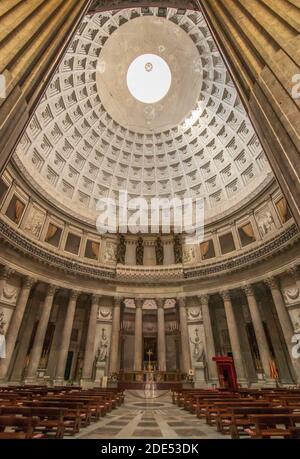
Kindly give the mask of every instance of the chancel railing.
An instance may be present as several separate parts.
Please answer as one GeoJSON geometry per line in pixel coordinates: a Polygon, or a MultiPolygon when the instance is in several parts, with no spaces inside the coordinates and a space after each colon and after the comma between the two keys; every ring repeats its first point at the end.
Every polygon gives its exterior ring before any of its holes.
{"type": "Polygon", "coordinates": [[[150,380],[157,383],[172,383],[172,382],[176,383],[184,381],[186,375],[180,372],[173,372],[151,371],[123,371],[125,370],[119,372],[117,379],[121,382],[136,383],[145,383],[150,380]]]}

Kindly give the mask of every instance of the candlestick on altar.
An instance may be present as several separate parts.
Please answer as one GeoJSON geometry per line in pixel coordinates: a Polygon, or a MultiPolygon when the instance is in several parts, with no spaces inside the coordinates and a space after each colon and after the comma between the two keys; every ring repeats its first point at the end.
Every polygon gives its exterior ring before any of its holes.
{"type": "Polygon", "coordinates": [[[151,371],[151,357],[153,354],[153,352],[149,349],[147,352],[147,353],[149,360],[148,367],[148,371],[151,371]]]}

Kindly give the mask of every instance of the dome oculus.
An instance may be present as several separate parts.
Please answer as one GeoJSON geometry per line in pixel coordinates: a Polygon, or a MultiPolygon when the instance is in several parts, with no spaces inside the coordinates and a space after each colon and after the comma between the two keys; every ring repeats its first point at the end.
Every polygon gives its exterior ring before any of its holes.
{"type": "Polygon", "coordinates": [[[169,67],[165,60],[160,57],[160,56],[152,54],[143,54],[134,59],[128,68],[127,77],[127,87],[132,96],[139,101],[146,104],[152,104],[158,102],[166,96],[171,86],[172,78],[171,72],[169,67]]]}

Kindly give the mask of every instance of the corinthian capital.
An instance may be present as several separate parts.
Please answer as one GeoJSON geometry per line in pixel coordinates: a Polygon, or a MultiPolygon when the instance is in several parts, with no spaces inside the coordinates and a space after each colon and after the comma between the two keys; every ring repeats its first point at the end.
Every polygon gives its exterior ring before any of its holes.
{"type": "Polygon", "coordinates": [[[77,300],[77,299],[80,294],[80,292],[75,290],[71,290],[70,292],[69,299],[70,300],[74,301],[77,300]]]}
{"type": "Polygon", "coordinates": [[[31,289],[34,284],[36,283],[36,279],[33,278],[29,276],[27,276],[23,279],[22,286],[25,289],[31,289]]]}
{"type": "Polygon", "coordinates": [[[299,281],[300,279],[300,271],[299,266],[294,266],[296,267],[290,268],[287,272],[288,274],[292,276],[295,281],[299,281]]]}
{"type": "Polygon", "coordinates": [[[141,309],[143,306],[144,300],[140,298],[136,298],[138,299],[135,299],[134,304],[135,302],[135,306],[137,309],[141,309]]]}
{"type": "Polygon", "coordinates": [[[123,297],[121,296],[115,296],[114,299],[114,307],[120,307],[123,300],[123,297]]]}
{"type": "Polygon", "coordinates": [[[156,299],[156,304],[158,309],[164,309],[165,301],[165,299],[156,299]]]}
{"type": "Polygon", "coordinates": [[[221,298],[222,296],[223,301],[231,301],[231,293],[228,289],[227,291],[220,292],[221,298]]]}
{"type": "Polygon", "coordinates": [[[0,271],[0,280],[7,280],[13,273],[15,271],[7,266],[3,266],[0,271]]]}
{"type": "Polygon", "coordinates": [[[47,296],[54,296],[57,289],[57,287],[56,286],[52,284],[48,284],[46,295],[47,296]]]}
{"type": "Polygon", "coordinates": [[[247,297],[254,296],[255,296],[254,291],[254,289],[252,285],[250,284],[243,286],[242,289],[247,297]]]}
{"type": "Polygon", "coordinates": [[[180,308],[185,308],[186,306],[186,301],[185,297],[178,297],[177,300],[178,304],[180,308]]]}
{"type": "Polygon", "coordinates": [[[92,304],[98,304],[100,299],[102,296],[103,295],[96,294],[92,294],[91,301],[92,299],[92,304]]]}
{"type": "Polygon", "coordinates": [[[272,289],[276,290],[280,288],[279,287],[278,281],[275,277],[271,277],[267,279],[263,282],[272,290],[272,289]]]}
{"type": "Polygon", "coordinates": [[[205,306],[209,304],[209,300],[210,296],[208,294],[205,294],[198,296],[198,298],[200,302],[201,306],[205,306]]]}

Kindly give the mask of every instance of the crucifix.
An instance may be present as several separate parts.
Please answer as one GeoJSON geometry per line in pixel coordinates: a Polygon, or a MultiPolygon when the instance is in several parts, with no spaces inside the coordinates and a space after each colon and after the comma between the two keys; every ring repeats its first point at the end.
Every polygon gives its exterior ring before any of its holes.
{"type": "Polygon", "coordinates": [[[148,367],[148,371],[151,371],[151,357],[153,353],[150,349],[147,351],[147,353],[149,360],[148,367]]]}

